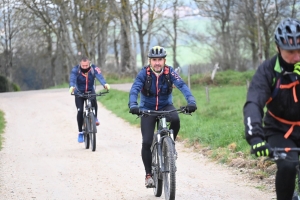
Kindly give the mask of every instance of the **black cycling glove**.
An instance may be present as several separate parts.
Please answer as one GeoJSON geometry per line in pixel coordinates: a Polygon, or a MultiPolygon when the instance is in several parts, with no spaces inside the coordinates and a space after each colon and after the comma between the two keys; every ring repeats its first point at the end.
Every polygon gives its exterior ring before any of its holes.
{"type": "Polygon", "coordinates": [[[137,114],[136,115],[140,114],[140,110],[139,107],[135,106],[136,107],[131,107],[129,112],[133,114],[137,114]]]}
{"type": "Polygon", "coordinates": [[[252,144],[252,149],[253,155],[254,153],[257,157],[264,156],[269,156],[271,152],[271,150],[269,149],[271,149],[269,144],[266,142],[261,142],[257,143],[253,145],[252,144]]]}
{"type": "Polygon", "coordinates": [[[187,105],[186,108],[186,112],[189,113],[195,112],[197,109],[197,108],[196,104],[191,103],[187,105]]]}

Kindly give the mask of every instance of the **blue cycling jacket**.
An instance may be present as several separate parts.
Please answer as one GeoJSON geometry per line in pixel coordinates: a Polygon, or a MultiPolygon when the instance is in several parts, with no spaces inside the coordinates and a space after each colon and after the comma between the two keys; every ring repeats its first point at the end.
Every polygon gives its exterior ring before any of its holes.
{"type": "MultiPolygon", "coordinates": [[[[146,96],[141,93],[142,88],[143,89],[147,76],[146,67],[143,67],[137,76],[131,88],[129,96],[129,102],[128,104],[129,108],[133,107],[138,106],[137,99],[140,94],[140,108],[150,110],[159,110],[168,105],[173,104],[172,99],[172,94],[173,93],[169,94],[169,87],[165,80],[163,73],[157,76],[155,73],[151,73],[152,80],[150,92],[155,95],[146,96]]],[[[171,82],[180,90],[185,97],[187,103],[196,104],[195,99],[188,87],[178,74],[175,72],[173,68],[169,66],[169,74],[171,82]]]]}
{"type": "Polygon", "coordinates": [[[78,89],[81,93],[83,93],[87,91],[94,91],[94,81],[95,77],[103,86],[107,83],[102,75],[100,68],[95,66],[93,63],[91,66],[91,69],[86,73],[81,72],[79,69],[80,65],[78,65],[72,68],[70,76],[69,87],[75,87],[77,90],[75,90],[75,94],[76,93],[78,89]]]}

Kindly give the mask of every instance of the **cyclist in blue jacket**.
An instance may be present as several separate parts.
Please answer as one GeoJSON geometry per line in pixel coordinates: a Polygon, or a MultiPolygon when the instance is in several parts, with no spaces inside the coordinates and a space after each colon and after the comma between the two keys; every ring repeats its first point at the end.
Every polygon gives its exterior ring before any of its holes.
{"type": "MultiPolygon", "coordinates": [[[[172,100],[173,83],[183,94],[188,104],[187,107],[187,112],[191,113],[197,110],[197,108],[195,99],[187,85],[185,83],[172,67],[166,65],[166,52],[164,48],[159,46],[155,46],[148,51],[149,65],[142,68],[138,74],[131,88],[129,96],[129,103],[130,113],[135,114],[139,114],[140,110],[171,110],[175,109],[172,100]],[[140,105],[138,106],[137,100],[140,93],[140,105]]],[[[151,169],[152,156],[150,148],[152,143],[156,120],[155,116],[141,117],[142,146],[142,158],[146,173],[145,184],[146,188],[154,187],[154,182],[152,178],[151,169]]],[[[180,122],[178,114],[179,113],[173,112],[170,117],[171,122],[170,127],[174,132],[174,138],[175,140],[180,128],[180,122]]]]}
{"type": "MultiPolygon", "coordinates": [[[[69,91],[71,93],[84,93],[88,91],[92,91],[92,94],[95,94],[95,88],[94,86],[95,78],[102,84],[105,89],[109,90],[110,88],[109,84],[107,84],[103,76],[102,75],[100,68],[90,63],[90,62],[87,57],[82,57],[82,58],[79,65],[73,67],[70,74],[69,91]]],[[[82,130],[83,120],[83,114],[84,98],[79,97],[75,96],[75,104],[77,108],[77,121],[79,134],[78,135],[78,142],[81,143],[84,141],[82,130]]],[[[96,123],[97,127],[100,124],[97,118],[97,104],[96,97],[94,97],[91,102],[92,102],[92,105],[95,109],[95,113],[96,123]]]]}

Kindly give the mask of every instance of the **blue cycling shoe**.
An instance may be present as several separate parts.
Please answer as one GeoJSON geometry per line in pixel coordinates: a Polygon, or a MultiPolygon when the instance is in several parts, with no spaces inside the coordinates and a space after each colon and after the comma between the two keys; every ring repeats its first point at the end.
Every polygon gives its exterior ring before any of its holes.
{"type": "Polygon", "coordinates": [[[78,137],[78,142],[80,143],[84,142],[84,136],[83,132],[79,132],[78,137]]]}
{"type": "Polygon", "coordinates": [[[99,120],[96,118],[95,122],[96,126],[99,126],[100,124],[99,120]]]}

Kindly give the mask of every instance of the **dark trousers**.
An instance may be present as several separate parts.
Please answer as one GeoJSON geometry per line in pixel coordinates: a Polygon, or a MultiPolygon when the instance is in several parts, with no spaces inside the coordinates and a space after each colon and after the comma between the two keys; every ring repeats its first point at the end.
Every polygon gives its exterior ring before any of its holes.
{"type": "MultiPolygon", "coordinates": [[[[83,119],[84,103],[85,98],[75,96],[75,104],[77,108],[77,117],[78,131],[81,132],[82,132],[83,119]]],[[[97,117],[97,103],[96,98],[93,98],[91,101],[93,108],[94,106],[95,114],[96,119],[97,117]]],[[[94,92],[93,94],[95,94],[94,92]]]]}
{"type": "MultiPolygon", "coordinates": [[[[152,164],[151,146],[153,138],[155,128],[156,124],[156,117],[154,116],[148,116],[146,117],[142,117],[141,120],[142,143],[142,149],[141,151],[143,163],[145,168],[146,174],[151,174],[151,162],[152,164]]],[[[167,121],[170,121],[170,129],[172,129],[174,133],[174,140],[175,140],[180,128],[180,120],[177,112],[173,112],[168,118],[167,121]]],[[[171,110],[175,109],[174,105],[169,105],[160,110],[171,110]]]]}
{"type": "MultiPolygon", "coordinates": [[[[286,160],[280,160],[276,161],[277,167],[277,171],[275,181],[275,186],[276,190],[277,200],[291,200],[292,198],[295,187],[295,182],[297,170],[296,171],[296,166],[299,164],[298,159],[299,156],[297,152],[290,152],[286,154],[288,155],[286,160]]],[[[277,135],[272,135],[267,138],[267,140],[271,147],[283,147],[281,148],[288,147],[299,147],[299,143],[297,146],[296,142],[289,138],[285,139],[283,134],[275,134],[277,135]]]]}

